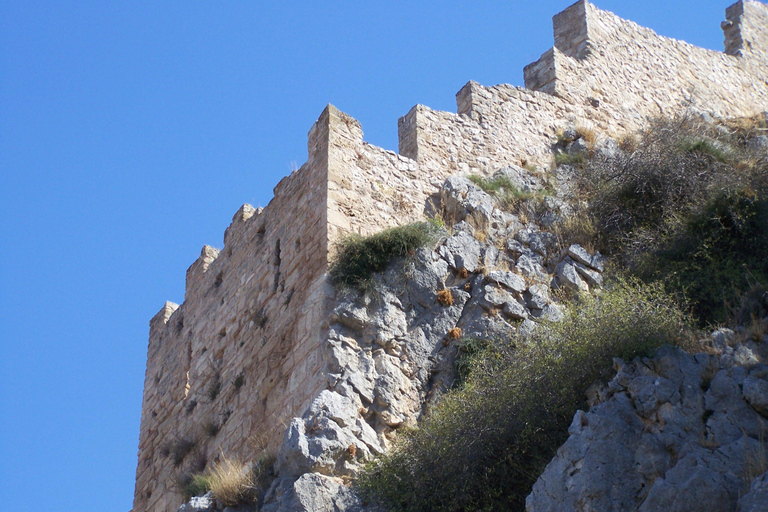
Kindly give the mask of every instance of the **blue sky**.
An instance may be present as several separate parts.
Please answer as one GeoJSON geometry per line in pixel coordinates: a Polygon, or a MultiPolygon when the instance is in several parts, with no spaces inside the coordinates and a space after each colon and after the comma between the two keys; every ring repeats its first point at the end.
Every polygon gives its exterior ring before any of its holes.
{"type": "MultiPolygon", "coordinates": [[[[455,112],[455,93],[468,81],[522,85],[522,68],[552,46],[551,17],[572,1],[273,2],[65,1],[0,0],[0,232],[4,255],[0,275],[0,467],[4,510],[123,511],[131,509],[149,320],[167,300],[182,302],[185,272],[205,243],[222,247],[223,232],[241,203],[266,206],[278,181],[306,159],[306,133],[328,102],[360,120],[368,142],[397,150],[397,119],[417,103],[455,112]]],[[[597,0],[597,5],[669,36],[712,49],[722,50],[721,21],[729,1],[651,0],[597,0]]]]}

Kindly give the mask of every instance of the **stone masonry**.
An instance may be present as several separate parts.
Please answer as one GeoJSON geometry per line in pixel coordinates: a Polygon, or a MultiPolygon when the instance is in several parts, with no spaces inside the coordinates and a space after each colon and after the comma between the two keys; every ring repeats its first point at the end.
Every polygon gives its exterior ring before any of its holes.
{"type": "Polygon", "coordinates": [[[133,512],[174,512],[183,501],[175,483],[183,474],[198,470],[219,454],[247,458],[260,451],[276,447],[290,418],[301,415],[320,391],[329,388],[327,330],[335,293],[325,274],[337,240],[349,232],[365,235],[432,215],[433,198],[448,175],[475,173],[489,175],[506,165],[520,165],[543,170],[551,166],[556,132],[574,126],[592,129],[601,137],[616,137],[642,127],[650,118],[687,112],[714,117],[749,116],[768,110],[768,5],[743,0],[726,9],[724,54],[672,40],[581,1],[554,17],[555,47],[525,69],[525,88],[502,85],[485,87],[471,81],[457,93],[457,113],[439,112],[418,104],[398,122],[399,154],[364,143],[361,125],[329,104],[308,134],[308,161],[276,186],[273,199],[264,209],[243,205],[225,232],[223,250],[206,246],[187,272],[184,304],[167,303],[151,321],[133,512]]]}

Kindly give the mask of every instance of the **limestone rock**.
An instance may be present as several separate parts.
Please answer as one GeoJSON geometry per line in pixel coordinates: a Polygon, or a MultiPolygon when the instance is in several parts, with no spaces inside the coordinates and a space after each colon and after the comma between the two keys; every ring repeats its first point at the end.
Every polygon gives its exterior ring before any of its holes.
{"type": "Polygon", "coordinates": [[[737,512],[765,512],[768,508],[768,471],[753,480],[749,490],[746,494],[739,499],[737,512]]]}
{"type": "MultiPolygon", "coordinates": [[[[768,443],[763,434],[768,423],[748,402],[747,395],[761,401],[765,369],[761,367],[751,373],[742,367],[722,368],[711,378],[712,371],[722,364],[718,357],[701,354],[692,356],[674,348],[662,348],[655,356],[627,364],[617,360],[617,375],[590,401],[594,404],[588,412],[577,411],[569,430],[570,436],[535,484],[526,501],[526,512],[575,510],[624,511],[733,511],[748,489],[743,477],[754,454],[765,453],[768,443]]],[[[762,482],[752,485],[757,497],[763,492],[762,482]]],[[[741,507],[753,505],[744,495],[741,507]]]]}
{"type": "Polygon", "coordinates": [[[560,284],[565,287],[575,291],[588,291],[589,289],[588,285],[581,277],[574,262],[568,258],[559,263],[556,269],[556,274],[560,284]]]}
{"type": "Polygon", "coordinates": [[[743,395],[747,402],[758,412],[768,419],[768,381],[766,378],[768,375],[768,367],[761,365],[761,367],[753,369],[748,377],[744,379],[742,386],[743,395]]]}
{"type": "Polygon", "coordinates": [[[510,271],[493,271],[488,273],[488,279],[492,281],[503,285],[510,290],[521,293],[526,290],[526,284],[524,279],[520,276],[510,271]]]}
{"type": "Polygon", "coordinates": [[[314,473],[307,473],[296,479],[282,479],[274,485],[273,495],[267,504],[260,509],[264,512],[359,512],[363,510],[359,497],[348,487],[343,484],[340,479],[314,473]]]}
{"type": "Polygon", "coordinates": [[[215,504],[215,502],[213,495],[210,491],[202,496],[193,497],[186,503],[181,506],[178,510],[178,512],[213,512],[215,504]]]}
{"type": "Polygon", "coordinates": [[[476,272],[483,252],[483,244],[466,232],[460,232],[447,240],[445,244],[445,248],[451,255],[453,259],[453,266],[458,269],[463,268],[470,272],[476,272]]]}
{"type": "Polygon", "coordinates": [[[594,255],[590,255],[589,252],[578,244],[573,244],[568,248],[567,253],[571,259],[588,267],[599,272],[604,272],[605,259],[598,251],[594,255]]]}

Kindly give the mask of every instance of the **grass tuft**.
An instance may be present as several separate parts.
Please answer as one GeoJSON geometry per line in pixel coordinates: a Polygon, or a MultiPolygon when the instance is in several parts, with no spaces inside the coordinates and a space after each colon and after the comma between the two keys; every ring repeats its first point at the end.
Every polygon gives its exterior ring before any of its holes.
{"type": "Polygon", "coordinates": [[[433,223],[427,222],[419,222],[388,229],[365,238],[358,235],[350,235],[339,242],[337,255],[330,267],[329,271],[333,284],[363,290],[369,288],[373,273],[385,270],[387,266],[394,258],[407,256],[413,254],[415,250],[434,241],[440,229],[433,223]]]}
{"type": "Polygon", "coordinates": [[[222,455],[221,460],[210,469],[207,479],[211,490],[215,498],[220,501],[226,506],[232,507],[253,502],[255,488],[253,470],[237,459],[229,459],[222,455]]]}

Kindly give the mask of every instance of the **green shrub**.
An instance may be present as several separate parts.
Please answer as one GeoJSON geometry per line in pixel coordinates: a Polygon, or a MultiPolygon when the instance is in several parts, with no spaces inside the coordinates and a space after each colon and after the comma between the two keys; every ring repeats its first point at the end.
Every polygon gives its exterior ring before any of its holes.
{"type": "Polygon", "coordinates": [[[471,175],[467,178],[485,191],[496,198],[501,208],[507,210],[513,210],[520,202],[530,200],[536,197],[535,193],[523,190],[513,183],[509,177],[500,175],[488,178],[478,175],[471,175]]]}
{"type": "Polygon", "coordinates": [[[683,140],[681,143],[681,150],[692,153],[697,153],[710,156],[721,163],[727,163],[729,159],[726,151],[717,146],[709,140],[703,139],[696,140],[683,140]]]}
{"type": "Polygon", "coordinates": [[[191,497],[203,495],[210,490],[211,486],[208,476],[203,474],[194,474],[185,479],[187,483],[183,486],[182,490],[185,500],[189,500],[191,497]]]}
{"type": "Polygon", "coordinates": [[[435,240],[438,229],[432,222],[421,222],[388,229],[376,234],[366,237],[351,235],[345,238],[338,244],[337,255],[331,265],[329,271],[332,281],[336,285],[365,289],[369,286],[373,273],[383,271],[394,258],[407,256],[419,248],[435,240]]]}
{"type": "Polygon", "coordinates": [[[558,165],[578,165],[584,163],[587,157],[582,153],[569,154],[567,153],[561,152],[555,154],[555,163],[558,165]]]}
{"type": "Polygon", "coordinates": [[[567,437],[567,429],[576,410],[586,407],[585,392],[592,382],[611,377],[613,357],[629,359],[650,353],[660,345],[685,343],[688,321],[674,302],[657,287],[617,279],[598,296],[580,296],[561,322],[538,327],[531,338],[514,337],[474,356],[469,362],[470,370],[463,386],[447,394],[418,428],[400,437],[394,450],[369,465],[358,481],[359,488],[366,498],[380,502],[390,510],[415,511],[523,510],[525,497],[538,476],[567,437]]]}
{"type": "Polygon", "coordinates": [[[588,207],[578,214],[596,227],[595,247],[648,282],[663,282],[678,296],[690,303],[700,324],[727,322],[741,295],[750,287],[749,279],[767,282],[766,255],[768,226],[766,203],[768,196],[768,166],[765,159],[751,153],[737,131],[729,132],[686,119],[657,121],[635,138],[635,143],[624,152],[613,158],[595,157],[576,170],[577,182],[588,207]]]}
{"type": "MultiPolygon", "coordinates": [[[[665,244],[657,251],[646,255],[638,269],[640,274],[647,280],[665,280],[679,295],[687,297],[697,318],[706,323],[726,323],[740,304],[742,295],[748,292],[755,283],[768,283],[768,194],[758,194],[752,191],[742,189],[732,192],[725,190],[719,192],[669,235],[665,244]]],[[[737,314],[733,319],[738,322],[748,320],[737,314]]]]}

